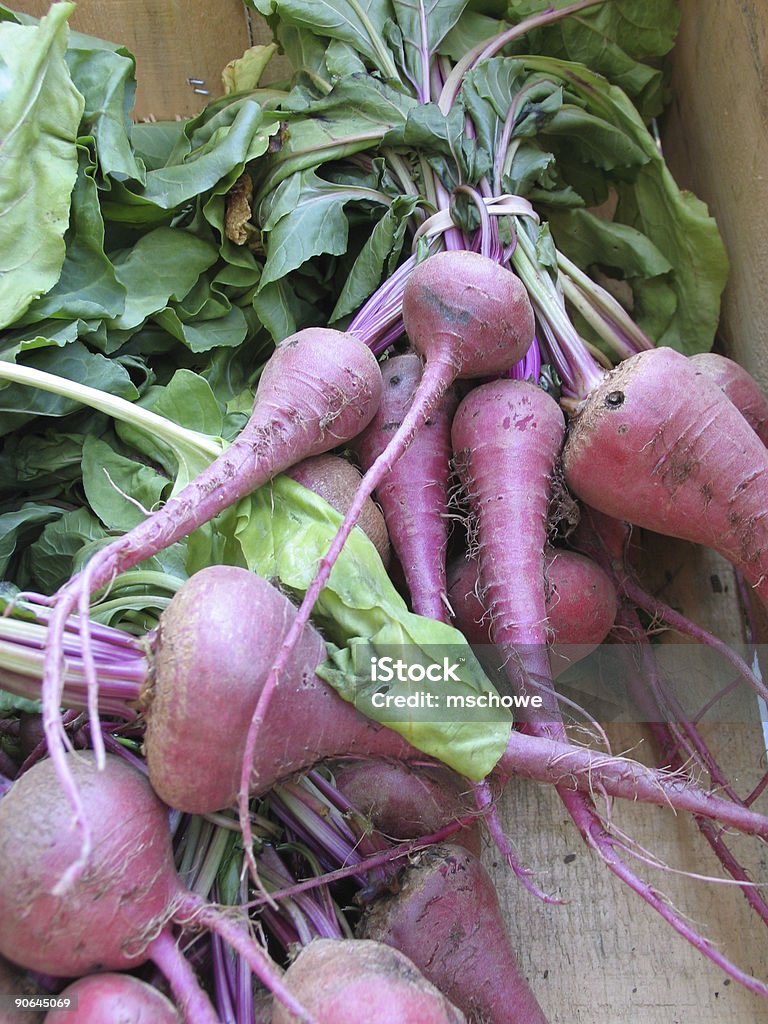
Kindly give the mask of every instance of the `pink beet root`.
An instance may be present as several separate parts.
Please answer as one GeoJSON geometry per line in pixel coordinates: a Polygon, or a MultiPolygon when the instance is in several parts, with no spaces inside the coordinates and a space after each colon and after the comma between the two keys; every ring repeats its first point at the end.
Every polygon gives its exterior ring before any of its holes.
{"type": "MultiPolygon", "coordinates": [[[[605,640],[615,621],[617,606],[616,590],[606,573],[591,559],[572,551],[549,548],[545,552],[545,593],[549,636],[551,640],[550,663],[555,678],[576,661],[585,657],[605,640]]],[[[490,617],[480,597],[477,564],[476,559],[461,557],[448,568],[449,600],[455,616],[455,623],[470,643],[476,646],[492,644],[490,617]]]]}
{"type": "MultiPolygon", "coordinates": [[[[311,327],[284,340],[269,359],[260,378],[252,414],[243,431],[223,453],[196,478],[133,529],[96,552],[83,569],[57,592],[49,632],[42,694],[44,727],[49,752],[65,784],[65,792],[80,830],[84,857],[91,839],[85,830],[82,806],[72,780],[68,778],[60,711],[64,659],[63,636],[67,620],[76,608],[86,633],[92,593],[109,584],[117,576],[182,539],[279,473],[304,458],[330,450],[350,440],[366,426],[376,410],[381,394],[381,377],[375,357],[361,341],[341,332],[311,327]]],[[[89,706],[97,755],[104,756],[99,732],[96,726],[97,682],[91,675],[89,706]]]]}
{"type": "Polygon", "coordinates": [[[67,755],[72,778],[78,786],[93,842],[81,872],[63,888],[60,883],[81,855],[80,839],[51,759],[40,761],[22,775],[0,802],[0,953],[26,969],[65,978],[103,971],[129,970],[151,959],[165,973],[186,1024],[220,1024],[211,1004],[179,949],[171,928],[176,923],[195,924],[215,932],[245,957],[252,971],[302,1020],[312,1019],[282,985],[281,973],[250,936],[224,913],[185,889],[174,865],[167,809],[158,799],[144,775],[122,759],[108,754],[100,771],[90,750],[67,755]]]}
{"type": "Polygon", "coordinates": [[[369,909],[361,930],[362,936],[392,945],[409,957],[431,982],[465,1013],[470,1024],[546,1024],[546,1019],[520,970],[508,939],[493,883],[478,858],[459,845],[445,844],[422,851],[404,872],[399,890],[395,895],[382,897],[369,909]]]}
{"type": "MultiPolygon", "coordinates": [[[[373,941],[319,939],[304,948],[285,974],[285,981],[293,993],[313,1012],[319,1024],[420,1024],[466,1024],[465,1018],[419,971],[409,959],[397,950],[373,941]]],[[[271,1024],[295,1024],[295,1018],[276,1005],[271,1024]]]]}
{"type": "MultiPolygon", "coordinates": [[[[345,761],[334,770],[336,786],[355,808],[370,819],[375,828],[397,841],[417,838],[435,833],[446,825],[476,813],[470,784],[445,766],[412,766],[392,760],[373,759],[345,761]]],[[[481,837],[477,821],[456,833],[453,841],[464,846],[476,855],[480,855],[481,837]]]]}
{"type": "Polygon", "coordinates": [[[246,843],[250,850],[250,822],[247,805],[248,781],[259,730],[280,677],[343,548],[365,504],[409,446],[420,429],[457,379],[477,377],[511,368],[525,354],[533,338],[534,316],[527,292],[519,278],[484,255],[457,250],[430,257],[416,267],[406,285],[403,298],[403,321],[413,346],[425,362],[423,376],[407,412],[390,441],[365,474],[358,491],[304,595],[299,611],[274,663],[256,707],[247,738],[241,777],[239,815],[246,843]]]}
{"type": "Polygon", "coordinates": [[[444,251],[428,258],[416,267],[406,285],[403,297],[403,319],[406,332],[414,348],[429,361],[436,358],[453,367],[455,377],[467,378],[491,376],[504,373],[524,356],[534,336],[534,319],[532,307],[525,287],[514,273],[487,257],[470,251],[444,251]]]}
{"type": "Polygon", "coordinates": [[[159,990],[131,975],[116,973],[104,973],[84,977],[71,984],[59,994],[59,999],[72,999],[72,1007],[49,1010],[44,1019],[44,1024],[181,1024],[181,1018],[175,1007],[159,990]]]}
{"type": "Polygon", "coordinates": [[[71,825],[71,816],[55,778],[50,760],[40,762],[22,776],[0,803],[0,952],[23,967],[65,978],[98,970],[130,968],[145,961],[154,926],[161,930],[170,921],[179,887],[171,855],[166,808],[155,798],[141,774],[118,759],[109,757],[103,774],[94,771],[92,754],[69,755],[72,770],[85,792],[91,818],[104,824],[120,812],[130,824],[131,843],[106,835],[91,860],[99,869],[88,871],[75,891],[62,898],[53,893],[56,882],[78,853],[78,838],[71,825]]]}
{"type": "MultiPolygon", "coordinates": [[[[297,611],[289,599],[264,579],[236,566],[211,566],[200,571],[184,583],[162,615],[153,646],[153,668],[143,699],[147,719],[145,747],[150,779],[158,795],[171,806],[192,813],[207,813],[236,804],[248,727],[263,686],[297,611]]],[[[317,677],[314,670],[326,657],[323,639],[308,625],[292,653],[261,728],[251,765],[251,788],[254,793],[266,792],[277,780],[326,758],[357,753],[399,757],[412,756],[412,748],[396,733],[365,718],[317,677]]]]}
{"type": "Polygon", "coordinates": [[[696,353],[690,357],[690,362],[700,371],[717,383],[729,399],[741,413],[764,444],[768,446],[768,401],[758,383],[741,365],[726,357],[714,352],[696,353]]]}
{"type": "MultiPolygon", "coordinates": [[[[450,423],[458,401],[452,387],[430,414],[405,451],[376,489],[376,496],[388,525],[390,538],[402,568],[411,598],[411,607],[417,614],[448,622],[446,601],[446,553],[449,521],[447,513],[451,458],[450,423]]],[[[392,356],[382,364],[383,391],[378,410],[370,424],[353,443],[363,469],[367,471],[386,447],[405,417],[422,378],[422,359],[414,352],[392,356]]]]}
{"type": "Polygon", "coordinates": [[[768,457],[764,444],[719,386],[688,359],[669,348],[658,348],[632,356],[613,370],[585,401],[572,421],[563,456],[564,479],[571,491],[585,503],[616,519],[713,548],[739,569],[765,603],[768,597],[768,457]]]}

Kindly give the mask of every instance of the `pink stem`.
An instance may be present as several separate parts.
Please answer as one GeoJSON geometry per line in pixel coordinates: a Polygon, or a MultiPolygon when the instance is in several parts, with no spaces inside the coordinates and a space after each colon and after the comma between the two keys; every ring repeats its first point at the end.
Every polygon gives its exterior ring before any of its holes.
{"type": "Polygon", "coordinates": [[[505,862],[528,891],[546,904],[561,905],[563,901],[545,894],[530,881],[530,870],[525,868],[519,863],[500,821],[493,794],[487,780],[473,785],[476,804],[482,815],[482,819],[489,833],[505,862]]]}
{"type": "Polygon", "coordinates": [[[744,972],[731,962],[708,940],[689,925],[665,900],[655,889],[636,875],[616,853],[616,842],[605,830],[591,805],[587,805],[581,794],[559,786],[558,791],[564,803],[585,840],[599,855],[608,868],[645,901],[685,939],[731,977],[738,981],[747,989],[764,997],[768,997],[768,986],[744,972]]]}
{"type": "Polygon", "coordinates": [[[691,621],[658,598],[648,593],[628,574],[621,581],[622,588],[631,602],[649,614],[662,621],[678,632],[712,648],[728,661],[739,674],[763,700],[768,701],[768,687],[758,678],[744,659],[716,636],[691,621]]]}
{"type": "MultiPolygon", "coordinates": [[[[643,677],[630,669],[628,681],[630,695],[645,717],[658,748],[672,770],[683,770],[685,766],[681,747],[709,772],[711,780],[736,802],[748,808],[753,795],[742,801],[727,782],[718,764],[696,729],[687,722],[681,734],[665,720],[658,700],[666,701],[677,722],[683,721],[684,716],[660,679],[652,647],[634,608],[623,604],[617,616],[616,638],[639,649],[643,663],[643,677]]],[[[763,921],[768,925],[768,905],[751,881],[747,872],[731,853],[711,819],[695,816],[697,826],[728,874],[741,884],[740,888],[748,903],[763,921]]],[[[597,516],[592,523],[594,536],[600,547],[590,552],[619,586],[619,576],[625,591],[630,575],[624,563],[624,551],[626,547],[626,530],[597,516]]],[[[762,781],[768,781],[768,773],[762,781]]]]}
{"type": "Polygon", "coordinates": [[[269,900],[278,901],[282,899],[292,898],[308,890],[322,886],[326,886],[358,874],[362,871],[370,871],[429,847],[446,841],[463,829],[469,827],[478,820],[475,814],[463,818],[454,820],[432,834],[405,842],[364,858],[360,863],[346,866],[296,883],[289,887],[274,891],[267,896],[262,896],[246,905],[250,907],[261,906],[269,900]]]}
{"type": "Polygon", "coordinates": [[[187,1024],[222,1024],[206,993],[202,990],[188,961],[180,952],[176,940],[169,930],[165,929],[152,941],[147,951],[149,957],[157,966],[168,981],[175,1000],[179,1007],[187,1024]]]}
{"type": "MultiPolygon", "coordinates": [[[[671,770],[680,771],[685,769],[684,758],[680,752],[680,743],[686,739],[676,736],[668,724],[662,720],[662,714],[643,678],[630,670],[628,680],[629,694],[649,720],[648,725],[656,743],[671,770]]],[[[741,884],[740,888],[748,903],[763,921],[768,925],[768,906],[746,871],[736,859],[722,839],[721,831],[711,819],[696,816],[695,820],[698,828],[728,874],[741,884]]],[[[620,612],[617,622],[627,627],[630,645],[640,643],[645,661],[654,661],[650,643],[633,609],[626,608],[620,612]]],[[[702,741],[703,752],[697,748],[690,752],[694,758],[700,761],[704,758],[705,766],[713,779],[720,775],[719,767],[702,741]],[[710,762],[717,772],[713,773],[710,762]]],[[[747,802],[740,800],[727,785],[725,789],[728,796],[743,806],[748,806],[747,802]]],[[[655,673],[655,662],[649,666],[651,673],[655,673]]],[[[621,636],[628,635],[622,631],[621,636]]]]}
{"type": "MultiPolygon", "coordinates": [[[[252,972],[297,1019],[305,1024],[318,1024],[317,1020],[306,1010],[298,999],[292,994],[283,981],[283,972],[245,930],[241,921],[228,917],[225,912],[191,893],[186,895],[176,919],[179,923],[188,917],[197,924],[218,935],[247,962],[252,972]]],[[[238,913],[244,908],[238,907],[238,913]]]]}
{"type": "Polygon", "coordinates": [[[502,771],[534,780],[589,793],[596,789],[609,796],[647,803],[713,819],[748,834],[768,840],[768,817],[701,789],[686,778],[671,775],[626,758],[605,754],[569,743],[513,731],[499,765],[502,771]]]}

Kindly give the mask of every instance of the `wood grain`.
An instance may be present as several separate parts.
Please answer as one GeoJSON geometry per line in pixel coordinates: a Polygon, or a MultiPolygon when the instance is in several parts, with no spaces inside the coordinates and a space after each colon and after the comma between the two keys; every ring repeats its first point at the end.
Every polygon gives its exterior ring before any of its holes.
{"type": "Polygon", "coordinates": [[[731,274],[723,302],[722,337],[724,349],[756,376],[768,391],[768,290],[763,285],[768,249],[768,12],[764,0],[741,0],[723,3],[718,0],[681,0],[682,23],[672,65],[672,105],[665,120],[664,153],[678,181],[707,202],[721,229],[731,261],[731,274]]]}
{"type": "MultiPolygon", "coordinates": [[[[664,921],[629,891],[588,851],[552,790],[526,782],[513,782],[500,804],[507,833],[516,843],[520,862],[533,869],[535,880],[546,892],[568,901],[561,907],[546,906],[524,891],[489,847],[484,855],[499,892],[511,939],[525,973],[552,1024],[746,1024],[768,1019],[765,1002],[731,981],[675,933],[664,921]]],[[[693,546],[656,538],[648,544],[649,585],[665,599],[734,644],[743,640],[732,569],[720,558],[693,546]]],[[[700,881],[636,864],[636,869],[743,969],[763,979],[768,978],[768,947],[762,927],[733,886],[700,881]]],[[[665,810],[617,802],[612,809],[612,822],[638,843],[676,871],[723,877],[723,872],[692,821],[665,810]]],[[[746,794],[766,766],[753,697],[743,689],[739,697],[747,705],[741,721],[716,721],[704,730],[706,739],[746,794]]],[[[646,727],[621,723],[606,727],[613,750],[653,764],[652,740],[646,727]]],[[[733,847],[758,881],[768,884],[768,862],[764,845],[745,837],[733,847]]]]}
{"type": "MultiPolygon", "coordinates": [[[[123,44],[136,58],[138,83],[133,116],[136,120],[152,116],[162,119],[193,116],[203,108],[208,99],[222,94],[221,71],[229,61],[240,56],[251,43],[250,24],[240,0],[128,0],[79,0],[70,22],[73,29],[123,44]],[[194,92],[196,88],[208,90],[209,96],[194,92]],[[204,84],[196,85],[189,79],[199,79],[204,84]]],[[[46,13],[50,5],[44,0],[20,0],[10,6],[38,17],[46,13]]]]}

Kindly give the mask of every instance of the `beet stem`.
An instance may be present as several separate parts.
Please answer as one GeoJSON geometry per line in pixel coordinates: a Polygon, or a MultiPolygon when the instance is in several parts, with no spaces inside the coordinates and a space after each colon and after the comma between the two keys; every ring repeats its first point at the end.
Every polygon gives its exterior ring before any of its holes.
{"type": "MultiPolygon", "coordinates": [[[[232,948],[244,958],[253,973],[296,1018],[305,1024],[320,1024],[317,1020],[306,1010],[285,985],[282,972],[244,929],[241,923],[227,916],[226,912],[191,894],[185,897],[180,912],[175,916],[178,921],[188,916],[196,922],[222,938],[232,948]]],[[[238,907],[238,913],[243,909],[238,907]]]]}
{"type": "Polygon", "coordinates": [[[186,1024],[221,1024],[220,1020],[207,996],[200,986],[190,964],[180,951],[175,939],[169,930],[165,929],[152,941],[147,951],[149,956],[167,979],[175,999],[183,1014],[186,1024]]]}

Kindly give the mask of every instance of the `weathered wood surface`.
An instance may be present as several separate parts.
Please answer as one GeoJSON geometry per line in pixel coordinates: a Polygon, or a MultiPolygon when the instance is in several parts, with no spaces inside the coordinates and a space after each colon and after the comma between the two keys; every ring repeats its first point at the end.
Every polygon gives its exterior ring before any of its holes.
{"type": "Polygon", "coordinates": [[[722,336],[724,348],[761,381],[768,391],[768,290],[764,285],[768,245],[768,5],[762,0],[681,0],[682,27],[674,53],[672,81],[673,101],[665,121],[664,152],[679,182],[707,202],[719,225],[731,259],[731,274],[723,305],[722,336]]]}
{"type": "MultiPolygon", "coordinates": [[[[674,932],[659,917],[612,876],[585,847],[553,791],[527,782],[514,782],[502,803],[503,819],[517,846],[520,861],[534,870],[536,882],[547,892],[569,902],[559,907],[546,906],[524,891],[503,865],[492,869],[513,942],[524,970],[552,1024],[748,1024],[768,1019],[765,1002],[730,981],[674,932]]],[[[732,886],[721,886],[638,865],[636,869],[743,969],[768,979],[768,943],[761,925],[732,886]]],[[[684,608],[724,638],[737,642],[742,638],[731,569],[714,555],[705,557],[691,545],[661,543],[654,550],[654,590],[675,606],[684,608]]],[[[675,870],[724,877],[721,868],[693,822],[667,810],[615,803],[611,820],[637,843],[675,870]]],[[[741,792],[747,793],[766,764],[752,696],[740,695],[756,724],[718,722],[704,730],[706,739],[732,771],[741,792]]],[[[645,728],[623,723],[606,728],[614,751],[651,764],[652,743],[645,728]]],[[[768,884],[768,860],[763,846],[749,838],[735,846],[756,879],[768,884]]],[[[490,867],[498,860],[490,848],[485,855],[490,867]]]]}
{"type": "MultiPolygon", "coordinates": [[[[526,893],[503,867],[493,869],[513,941],[524,969],[553,1024],[747,1024],[768,1019],[767,1004],[726,979],[609,874],[585,848],[552,791],[529,783],[511,784],[501,811],[522,860],[545,890],[567,901],[562,907],[547,907],[526,893]]],[[[763,272],[768,256],[768,101],[765,87],[768,22],[764,0],[681,0],[682,28],[672,62],[674,102],[663,124],[665,153],[679,182],[705,199],[719,222],[731,259],[732,275],[723,304],[722,346],[768,385],[768,296],[763,272]]],[[[72,21],[74,28],[122,42],[137,56],[139,86],[134,116],[165,118],[195,114],[207,101],[188,80],[201,78],[212,96],[220,93],[220,69],[252,43],[269,39],[265,26],[244,11],[239,0],[81,0],[72,21]]],[[[643,869],[653,882],[743,968],[768,980],[768,945],[764,932],[732,887],[692,881],[682,875],[643,869]]],[[[658,545],[650,559],[653,582],[669,600],[729,641],[742,639],[731,569],[687,545],[658,545]]],[[[615,806],[613,819],[642,846],[677,870],[720,874],[717,864],[692,823],[666,810],[615,806]]],[[[707,735],[745,789],[765,757],[758,725],[719,723],[709,727],[707,735]]],[[[613,749],[649,759],[649,738],[626,724],[608,729],[613,749]]],[[[768,882],[766,854],[750,840],[739,847],[761,881],[768,882]]],[[[40,16],[48,8],[46,0],[19,0],[15,7],[40,16]]]]}

